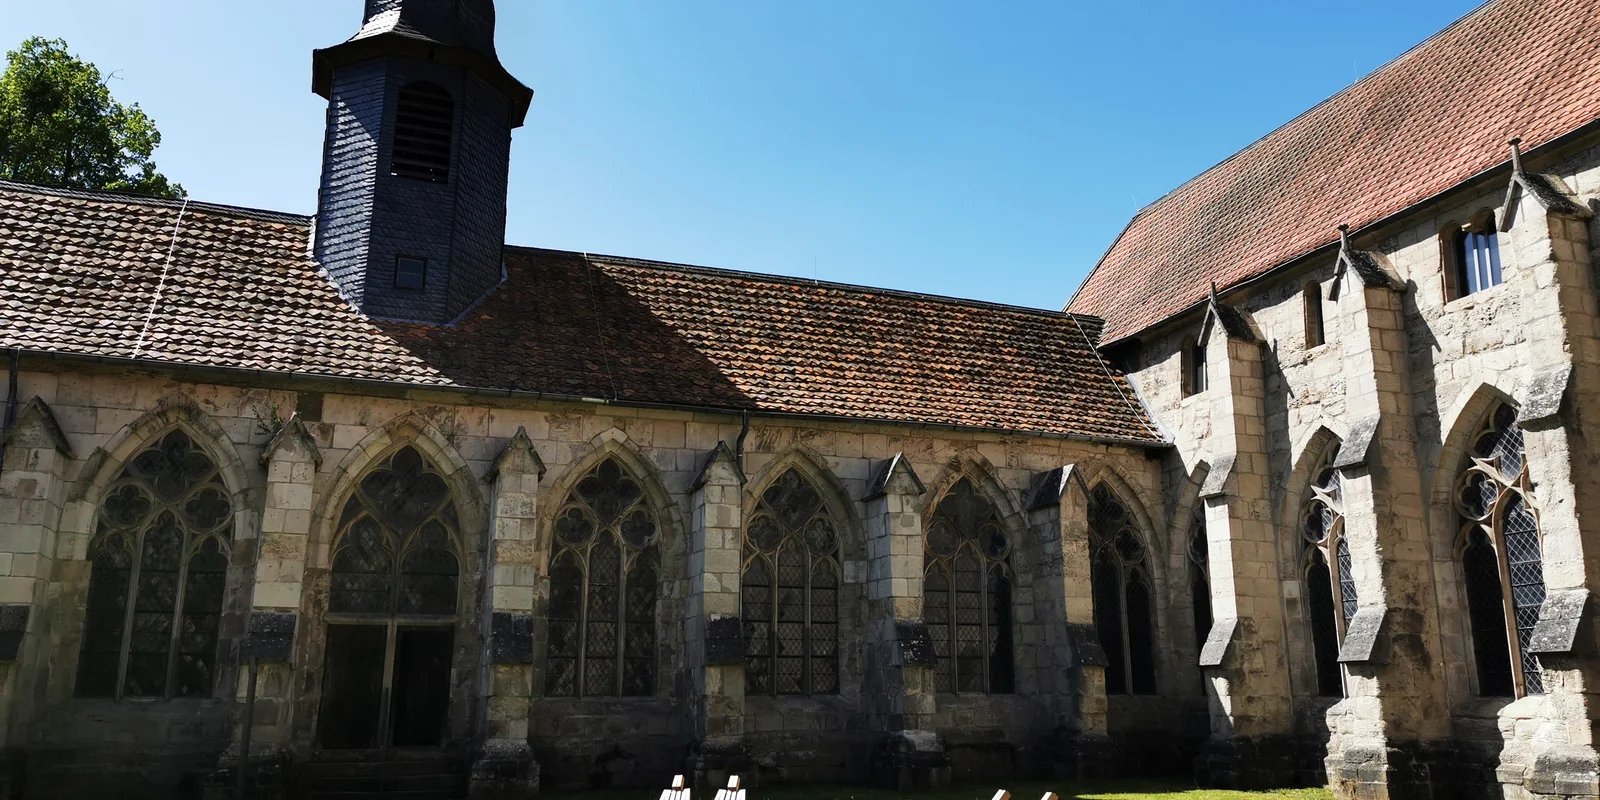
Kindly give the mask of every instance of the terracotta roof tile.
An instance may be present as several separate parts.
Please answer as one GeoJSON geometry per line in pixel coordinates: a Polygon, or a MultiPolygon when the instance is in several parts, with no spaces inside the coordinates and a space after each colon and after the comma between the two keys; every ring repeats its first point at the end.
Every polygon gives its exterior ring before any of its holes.
{"type": "Polygon", "coordinates": [[[1376,72],[1140,212],[1070,302],[1071,310],[1105,318],[1105,342],[1124,338],[1203,301],[1212,281],[1228,288],[1335,242],[1341,222],[1359,229],[1401,211],[1510,160],[1506,140],[1521,135],[1527,148],[1539,146],[1600,118],[1600,0],[1495,0],[1376,72]]]}
{"type": "Polygon", "coordinates": [[[1109,376],[1089,344],[1100,322],[1049,312],[616,258],[517,248],[507,249],[508,280],[455,327],[440,327],[376,321],[359,316],[306,256],[309,219],[195,204],[188,207],[174,245],[177,204],[0,184],[0,347],[433,386],[518,391],[686,407],[759,411],[990,428],[1149,442],[1159,441],[1122,376],[1109,376]]]}

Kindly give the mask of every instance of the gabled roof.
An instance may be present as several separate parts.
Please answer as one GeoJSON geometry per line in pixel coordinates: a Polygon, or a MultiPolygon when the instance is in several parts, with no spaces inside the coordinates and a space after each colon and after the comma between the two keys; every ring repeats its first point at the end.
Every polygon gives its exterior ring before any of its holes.
{"type": "Polygon", "coordinates": [[[433,387],[528,393],[674,407],[795,414],[1032,432],[1159,444],[1127,381],[1104,366],[1091,346],[1099,321],[1058,313],[841,285],[548,250],[507,249],[507,281],[457,326],[442,328],[369,320],[346,303],[307,255],[309,218],[0,183],[0,346],[63,354],[433,387]]]}
{"type": "Polygon", "coordinates": [[[1394,61],[1141,211],[1083,284],[1068,308],[1106,319],[1105,344],[1121,339],[1203,302],[1213,281],[1226,289],[1334,243],[1336,227],[1345,222],[1357,230],[1406,209],[1508,161],[1507,139],[1519,135],[1527,147],[1538,147],[1600,118],[1600,0],[1494,0],[1394,61]]]}

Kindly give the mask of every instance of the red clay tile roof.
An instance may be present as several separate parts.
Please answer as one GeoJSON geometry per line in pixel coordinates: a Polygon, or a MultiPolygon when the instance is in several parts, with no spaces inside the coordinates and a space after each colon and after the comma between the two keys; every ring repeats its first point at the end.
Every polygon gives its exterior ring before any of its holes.
{"type": "Polygon", "coordinates": [[[0,347],[59,353],[431,386],[528,392],[693,408],[760,411],[1001,429],[1147,442],[1159,442],[1122,377],[1110,378],[1089,344],[1099,322],[1058,313],[623,259],[530,249],[507,249],[508,280],[456,327],[441,328],[368,320],[354,311],[307,257],[308,218],[189,205],[174,247],[175,203],[0,184],[0,347]]]}
{"type": "Polygon", "coordinates": [[[1496,0],[1140,212],[1069,303],[1070,310],[1105,318],[1104,343],[1127,337],[1203,301],[1213,280],[1223,288],[1254,278],[1336,241],[1341,222],[1359,230],[1509,161],[1508,138],[1522,136],[1525,148],[1539,146],[1600,118],[1600,0],[1496,0]]]}

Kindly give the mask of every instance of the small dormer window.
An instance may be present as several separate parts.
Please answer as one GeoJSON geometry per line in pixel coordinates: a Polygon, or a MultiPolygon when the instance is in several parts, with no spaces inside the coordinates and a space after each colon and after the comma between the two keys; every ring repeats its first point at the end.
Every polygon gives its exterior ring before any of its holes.
{"type": "Polygon", "coordinates": [[[393,176],[441,184],[448,182],[451,162],[454,116],[453,99],[446,90],[435,84],[424,82],[412,82],[400,89],[396,113],[391,172],[393,176]]]}
{"type": "Polygon", "coordinates": [[[1491,213],[1486,213],[1473,223],[1462,227],[1455,235],[1451,252],[1454,261],[1452,297],[1458,298],[1499,285],[1504,281],[1498,244],[1498,232],[1495,216],[1491,213]]]}
{"type": "Polygon", "coordinates": [[[395,288],[403,290],[421,290],[425,288],[426,281],[427,259],[411,256],[399,256],[396,261],[395,282],[395,288]]]}

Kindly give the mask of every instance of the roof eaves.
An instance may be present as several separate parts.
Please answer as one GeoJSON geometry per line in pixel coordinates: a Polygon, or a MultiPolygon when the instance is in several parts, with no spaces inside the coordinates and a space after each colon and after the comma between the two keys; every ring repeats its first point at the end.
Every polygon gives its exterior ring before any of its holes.
{"type": "Polygon", "coordinates": [[[120,204],[129,204],[177,210],[186,207],[190,212],[207,213],[245,218],[271,223],[297,225],[309,225],[314,218],[310,216],[249,207],[165,198],[142,194],[107,190],[88,190],[6,180],[0,179],[0,190],[54,197],[120,204]]]}

